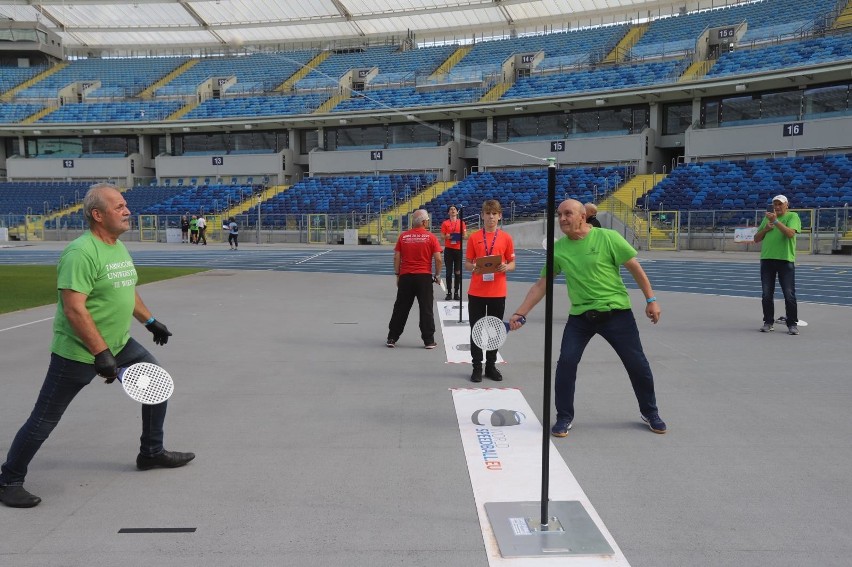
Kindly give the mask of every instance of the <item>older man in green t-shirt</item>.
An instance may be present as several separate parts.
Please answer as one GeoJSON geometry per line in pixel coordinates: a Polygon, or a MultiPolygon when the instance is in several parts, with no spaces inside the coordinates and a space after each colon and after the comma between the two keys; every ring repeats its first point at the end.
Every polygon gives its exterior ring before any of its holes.
{"type": "MultiPolygon", "coordinates": [[[[554,277],[560,273],[564,274],[571,306],[564,330],[555,378],[556,421],[551,430],[553,436],[566,437],[573,424],[575,386],[578,366],[587,344],[598,333],[613,347],[626,369],[638,402],[641,418],[654,433],[665,434],[668,428],[658,413],[652,371],[641,344],[628,293],[620,273],[620,266],[625,266],[646,298],[645,314],[654,324],[659,321],[661,311],[650,282],[636,257],[636,250],[616,231],[592,226],[586,222],[586,210],[581,202],[570,199],[560,203],[558,210],[560,228],[566,237],[554,242],[554,277]]],[[[521,320],[546,294],[546,272],[542,268],[541,278],[531,287],[522,303],[510,319],[510,327],[514,330],[521,328],[521,320]]]]}
{"type": "MultiPolygon", "coordinates": [[[[156,359],[140,344],[130,337],[130,326],[134,317],[152,333],[155,344],[166,345],[171,334],[165,325],[155,319],[136,291],[137,275],[132,259],[119,236],[130,228],[130,212],[121,193],[111,184],[97,184],[89,190],[83,200],[83,208],[90,229],[68,245],[63,252],[57,268],[58,303],[54,323],[50,365],[32,414],[15,437],[0,470],[0,501],[9,507],[26,508],[36,506],[42,500],[22,487],[29,464],[57,424],[74,397],[99,374],[111,383],[117,376],[119,367],[126,367],[139,362],[157,363],[156,359]]],[[[155,405],[142,405],[142,431],[140,450],[136,462],[138,469],[143,470],[159,467],[172,468],[184,465],[194,458],[195,454],[166,451],[163,446],[163,431],[167,402],[155,405]]]]}
{"type": "Polygon", "coordinates": [[[798,214],[788,210],[789,202],[785,195],[776,195],[772,201],[772,210],[766,213],[754,238],[755,242],[761,242],[761,270],[763,325],[760,332],[769,332],[774,330],[774,297],[776,276],[780,284],[785,304],[785,319],[789,335],[799,335],[795,283],[796,234],[801,231],[801,220],[798,214]]]}

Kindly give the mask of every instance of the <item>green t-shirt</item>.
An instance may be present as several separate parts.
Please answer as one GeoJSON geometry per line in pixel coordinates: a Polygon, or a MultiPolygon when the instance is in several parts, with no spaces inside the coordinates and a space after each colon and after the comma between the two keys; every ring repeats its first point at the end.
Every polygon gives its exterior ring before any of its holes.
{"type": "MultiPolygon", "coordinates": [[[[782,260],[790,262],[795,262],[796,252],[796,239],[795,235],[791,238],[787,238],[780,230],[773,228],[764,237],[761,243],[761,259],[767,259],[782,260]]],[[[798,233],[801,231],[801,219],[797,213],[789,211],[777,219],[784,225],[798,233]]],[[[767,219],[765,216],[758,228],[758,231],[763,230],[767,223],[767,219]]]]}
{"type": "MultiPolygon", "coordinates": [[[[594,227],[584,239],[576,240],[564,237],[554,243],[554,276],[561,273],[565,275],[569,299],[571,303],[570,315],[578,315],[590,310],[607,311],[615,309],[630,309],[631,305],[628,293],[620,272],[620,266],[636,256],[636,250],[615,230],[594,227]]],[[[546,267],[540,274],[545,276],[546,267]]]]}
{"type": "Polygon", "coordinates": [[[95,358],[72,328],[64,313],[61,290],[68,289],[87,295],[86,306],[103,338],[113,354],[117,354],[125,346],[129,339],[136,294],[137,272],[130,255],[121,240],[110,246],[87,231],[68,245],[62,253],[57,269],[58,304],[53,326],[54,336],[51,347],[52,352],[66,358],[80,362],[93,363],[95,358]]]}
{"type": "Polygon", "coordinates": [[[195,232],[193,231],[198,231],[198,223],[197,219],[194,218],[189,221],[189,230],[195,232]]]}

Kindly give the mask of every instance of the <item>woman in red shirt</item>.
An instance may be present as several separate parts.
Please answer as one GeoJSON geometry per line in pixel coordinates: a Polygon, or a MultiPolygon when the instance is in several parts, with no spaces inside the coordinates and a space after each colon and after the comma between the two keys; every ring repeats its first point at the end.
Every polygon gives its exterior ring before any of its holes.
{"type": "Polygon", "coordinates": [[[461,250],[462,240],[467,237],[465,223],[458,215],[458,209],[453,205],[449,205],[448,212],[449,218],[442,223],[441,232],[444,238],[444,261],[446,268],[446,280],[447,292],[445,300],[459,300],[461,293],[461,280],[462,258],[461,250]]]}

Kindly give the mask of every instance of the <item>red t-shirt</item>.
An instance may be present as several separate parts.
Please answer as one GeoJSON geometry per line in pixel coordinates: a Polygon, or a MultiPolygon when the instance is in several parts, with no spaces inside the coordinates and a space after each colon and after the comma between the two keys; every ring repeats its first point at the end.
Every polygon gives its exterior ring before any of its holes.
{"type": "MultiPolygon", "coordinates": [[[[515,255],[512,237],[504,231],[499,229],[491,233],[485,233],[484,229],[472,234],[467,242],[466,257],[472,263],[477,258],[493,255],[501,255],[503,263],[508,263],[514,260],[515,255]]],[[[494,281],[483,281],[483,274],[476,272],[471,275],[468,294],[479,297],[505,297],[507,293],[507,285],[506,272],[493,272],[494,281]]]]}
{"type": "Polygon", "coordinates": [[[400,260],[399,275],[425,273],[432,274],[432,258],[435,253],[440,253],[442,249],[437,238],[423,227],[419,227],[401,233],[399,237],[394,250],[400,253],[400,260]]]}
{"type": "Polygon", "coordinates": [[[448,219],[441,224],[441,232],[444,236],[445,242],[445,248],[457,249],[461,249],[461,240],[454,242],[452,240],[453,235],[460,233],[462,238],[466,227],[464,222],[459,219],[454,220],[448,219]]]}

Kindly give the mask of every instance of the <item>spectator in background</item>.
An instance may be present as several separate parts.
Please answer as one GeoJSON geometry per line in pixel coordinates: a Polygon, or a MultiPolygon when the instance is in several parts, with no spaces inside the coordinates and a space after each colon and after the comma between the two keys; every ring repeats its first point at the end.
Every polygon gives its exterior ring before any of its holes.
{"type": "Polygon", "coordinates": [[[181,239],[182,238],[181,242],[184,243],[188,242],[189,236],[189,232],[190,224],[187,215],[183,215],[180,221],[181,235],[182,233],[181,239]]]}
{"type": "Polygon", "coordinates": [[[188,242],[197,244],[198,238],[198,219],[196,215],[192,215],[189,221],[189,231],[190,237],[188,242]]]}
{"type": "Polygon", "coordinates": [[[206,234],[207,222],[204,216],[200,215],[197,219],[197,223],[198,233],[196,243],[197,245],[201,241],[203,241],[203,245],[207,245],[206,234]]]}
{"type": "Polygon", "coordinates": [[[586,213],[586,222],[594,227],[601,228],[601,222],[596,218],[597,212],[597,208],[595,204],[591,202],[589,202],[584,205],[586,213]]]}
{"type": "Polygon", "coordinates": [[[444,238],[444,261],[446,268],[446,283],[447,291],[445,300],[459,300],[461,293],[461,278],[462,262],[461,247],[463,239],[467,237],[466,226],[463,220],[458,218],[458,209],[453,205],[449,205],[448,212],[449,218],[442,223],[441,232],[444,238]]]}
{"type": "Polygon", "coordinates": [[[762,289],[762,304],[764,325],[760,328],[760,332],[769,332],[774,330],[774,297],[776,276],[780,284],[785,303],[785,320],[789,335],[799,335],[795,281],[796,235],[801,229],[801,220],[798,213],[788,211],[789,203],[785,195],[776,195],[772,201],[772,211],[766,213],[754,238],[754,242],[762,242],[760,266],[762,289]]]}
{"type": "Polygon", "coordinates": [[[435,322],[433,312],[433,283],[439,282],[442,265],[441,248],[437,238],[427,229],[429,218],[427,210],[419,209],[412,214],[412,228],[400,234],[394,250],[394,272],[397,277],[397,293],[390,322],[386,346],[393,349],[402,334],[415,297],[419,307],[419,325],[422,339],[426,349],[433,349],[437,346],[435,340],[435,322]]]}
{"type": "Polygon", "coordinates": [[[224,227],[228,232],[228,240],[231,250],[237,250],[238,246],[238,225],[233,217],[230,217],[224,227]]]}

